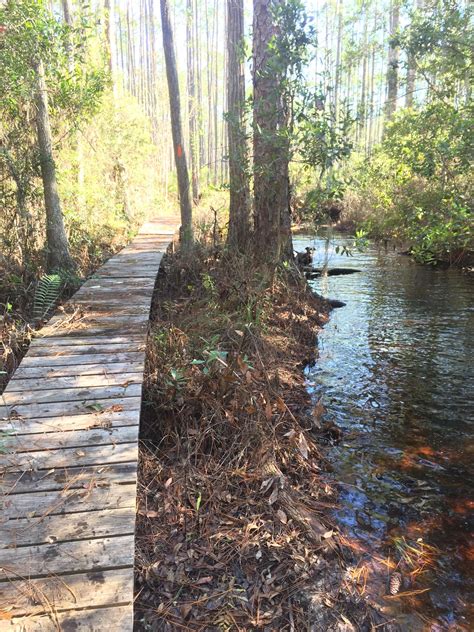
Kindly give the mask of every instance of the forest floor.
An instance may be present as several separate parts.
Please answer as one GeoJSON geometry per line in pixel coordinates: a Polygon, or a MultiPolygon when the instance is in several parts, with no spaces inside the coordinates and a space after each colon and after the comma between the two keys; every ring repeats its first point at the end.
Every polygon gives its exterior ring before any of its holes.
{"type": "Polygon", "coordinates": [[[323,406],[312,401],[305,386],[304,367],[316,358],[316,334],[328,319],[328,305],[312,293],[297,271],[284,270],[271,277],[248,271],[253,269],[245,259],[224,260],[216,249],[203,250],[191,260],[168,254],[156,287],[146,369],[139,470],[139,498],[136,540],[136,630],[348,630],[388,630],[379,614],[368,606],[364,594],[365,581],[350,550],[331,521],[330,512],[338,500],[327,476],[330,468],[325,459],[323,443],[340,440],[340,429],[322,422],[323,406]]]}

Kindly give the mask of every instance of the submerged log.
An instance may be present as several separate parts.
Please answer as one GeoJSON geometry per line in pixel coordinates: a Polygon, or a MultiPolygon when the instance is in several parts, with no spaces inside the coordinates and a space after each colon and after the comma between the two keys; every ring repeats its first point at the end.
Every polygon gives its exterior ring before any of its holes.
{"type": "Polygon", "coordinates": [[[346,306],[346,304],[345,302],[334,299],[327,299],[327,300],[329,304],[332,308],[341,308],[346,306]]]}

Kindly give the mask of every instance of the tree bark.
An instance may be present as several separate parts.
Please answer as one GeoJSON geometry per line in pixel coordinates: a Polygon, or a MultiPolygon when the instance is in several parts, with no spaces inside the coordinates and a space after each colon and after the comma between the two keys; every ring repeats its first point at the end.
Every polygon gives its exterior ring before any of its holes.
{"type": "Polygon", "coordinates": [[[64,269],[74,269],[75,265],[70,255],[68,243],[57,185],[55,165],[52,150],[52,140],[48,108],[48,97],[42,60],[34,60],[33,65],[36,76],[36,102],[37,112],[36,121],[38,145],[46,214],[46,230],[48,254],[47,261],[48,271],[64,269]]]}
{"type": "Polygon", "coordinates": [[[387,121],[391,119],[397,108],[398,86],[399,47],[395,39],[399,27],[400,9],[399,0],[392,0],[390,12],[390,23],[389,46],[388,58],[387,79],[387,97],[385,109],[385,115],[387,121]]]}
{"type": "Polygon", "coordinates": [[[104,0],[104,15],[105,25],[106,47],[107,62],[109,67],[110,76],[112,84],[112,88],[114,97],[117,97],[117,87],[115,61],[115,6],[114,4],[115,0],[104,0]]]}
{"type": "MultiPolygon", "coordinates": [[[[413,107],[416,78],[416,69],[415,60],[412,54],[409,54],[407,61],[407,69],[406,88],[405,103],[405,107],[409,108],[413,107]]],[[[423,8],[423,0],[417,0],[417,9],[420,10],[423,8]]]]}
{"type": "Polygon", "coordinates": [[[194,19],[193,10],[193,4],[192,0],[187,0],[186,13],[187,64],[187,77],[188,99],[189,123],[189,141],[191,165],[192,196],[194,204],[198,204],[199,200],[199,148],[197,106],[196,81],[195,65],[196,61],[196,54],[194,42],[194,34],[193,23],[194,19]]]}
{"type": "Polygon", "coordinates": [[[227,58],[228,62],[227,83],[228,121],[227,130],[228,134],[230,191],[229,224],[227,243],[232,249],[244,251],[248,245],[250,230],[250,197],[248,171],[248,157],[245,124],[245,82],[243,49],[244,27],[244,11],[243,0],[227,0],[227,58]]]}
{"type": "Polygon", "coordinates": [[[287,125],[287,114],[281,87],[283,77],[272,65],[272,52],[269,45],[277,33],[272,17],[272,5],[275,0],[254,0],[253,39],[254,135],[253,139],[254,159],[255,251],[257,256],[272,265],[277,263],[288,254],[291,247],[291,239],[289,209],[289,189],[288,166],[289,156],[288,139],[285,129],[287,125]]]}
{"type": "Polygon", "coordinates": [[[364,15],[364,28],[363,41],[364,45],[363,54],[362,70],[361,91],[361,97],[359,111],[359,140],[360,144],[365,143],[364,135],[366,131],[367,115],[367,73],[369,49],[368,46],[368,20],[367,9],[365,6],[364,15]]]}
{"type": "Polygon", "coordinates": [[[72,26],[72,9],[71,0],[62,0],[62,7],[63,11],[64,21],[67,25],[72,26]]]}
{"type": "Polygon", "coordinates": [[[177,172],[181,214],[181,239],[184,250],[188,250],[191,246],[193,241],[192,220],[192,211],[189,187],[189,178],[182,130],[179,86],[172,28],[168,0],[160,0],[162,24],[163,46],[164,50],[169,96],[174,152],[177,172]]]}
{"type": "Polygon", "coordinates": [[[339,0],[337,5],[338,19],[337,39],[336,60],[335,76],[334,95],[334,100],[336,119],[338,118],[339,106],[339,93],[341,69],[341,60],[343,37],[343,1],[339,0]]]}

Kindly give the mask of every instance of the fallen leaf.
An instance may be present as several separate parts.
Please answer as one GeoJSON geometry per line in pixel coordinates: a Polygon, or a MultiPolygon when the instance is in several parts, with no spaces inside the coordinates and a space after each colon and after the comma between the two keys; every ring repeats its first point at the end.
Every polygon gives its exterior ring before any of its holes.
{"type": "Polygon", "coordinates": [[[207,576],[201,578],[195,582],[196,585],[200,585],[204,584],[209,583],[213,580],[213,577],[211,576],[207,576]]]}
{"type": "Polygon", "coordinates": [[[304,459],[308,459],[309,447],[303,434],[304,433],[300,433],[298,440],[298,447],[300,452],[304,459]]]}
{"type": "Polygon", "coordinates": [[[271,421],[272,417],[272,407],[270,402],[267,402],[265,408],[265,415],[267,420],[270,421],[271,421]]]}
{"type": "Polygon", "coordinates": [[[275,486],[269,499],[269,504],[272,505],[277,501],[278,497],[279,491],[277,486],[275,486]]]}
{"type": "Polygon", "coordinates": [[[140,509],[138,513],[143,516],[150,518],[155,518],[159,515],[157,511],[149,510],[145,511],[141,510],[140,509]]]}
{"type": "Polygon", "coordinates": [[[287,524],[288,519],[287,516],[284,511],[280,510],[277,511],[277,516],[281,523],[282,522],[283,524],[287,524]]]}
{"type": "Polygon", "coordinates": [[[277,396],[276,400],[276,404],[279,411],[283,413],[284,412],[286,412],[286,405],[283,399],[279,396],[277,396]]]}

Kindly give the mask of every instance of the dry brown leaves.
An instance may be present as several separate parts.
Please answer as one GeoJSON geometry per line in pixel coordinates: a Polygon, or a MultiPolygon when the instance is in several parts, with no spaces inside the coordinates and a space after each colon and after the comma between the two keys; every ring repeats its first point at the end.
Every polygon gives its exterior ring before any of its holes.
{"type": "Polygon", "coordinates": [[[230,279],[218,268],[210,272],[206,261],[206,289],[199,268],[184,273],[182,264],[173,286],[173,270],[162,283],[155,305],[156,325],[149,348],[140,464],[136,570],[136,630],[309,630],[309,611],[304,589],[312,585],[325,557],[335,554],[335,534],[324,516],[332,499],[330,489],[321,479],[321,459],[314,436],[309,432],[314,426],[302,371],[304,360],[313,353],[316,329],[324,318],[323,307],[301,284],[278,286],[265,294],[263,308],[257,301],[262,288],[236,266],[230,279]],[[259,313],[259,320],[248,324],[241,315],[259,313]],[[224,352],[216,362],[207,362],[215,351],[224,352]]]}

